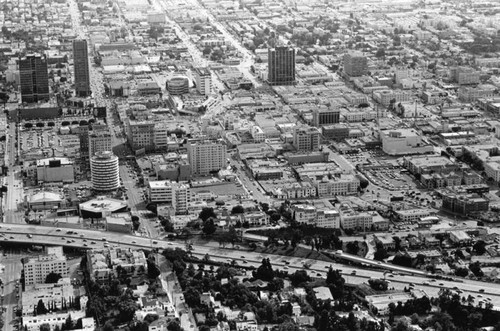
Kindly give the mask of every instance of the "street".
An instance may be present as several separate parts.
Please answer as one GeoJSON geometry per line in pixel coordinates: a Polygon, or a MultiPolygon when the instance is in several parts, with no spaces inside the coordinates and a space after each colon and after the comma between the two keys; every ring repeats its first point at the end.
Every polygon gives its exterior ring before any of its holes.
{"type": "Polygon", "coordinates": [[[17,283],[20,279],[22,267],[21,259],[23,256],[17,249],[4,254],[8,255],[0,258],[2,270],[2,279],[3,283],[2,292],[2,306],[4,309],[4,330],[7,331],[17,330],[14,328],[16,315],[15,310],[16,306],[18,306],[20,289],[19,285],[17,283]]]}

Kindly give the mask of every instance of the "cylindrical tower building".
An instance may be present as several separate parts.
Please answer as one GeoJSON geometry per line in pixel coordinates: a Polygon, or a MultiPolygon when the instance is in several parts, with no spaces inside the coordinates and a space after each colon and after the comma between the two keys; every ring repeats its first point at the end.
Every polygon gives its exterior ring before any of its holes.
{"type": "Polygon", "coordinates": [[[106,151],[97,153],[92,157],[90,162],[91,170],[91,176],[92,186],[95,191],[109,191],[113,190],[118,189],[120,185],[119,174],[119,161],[118,157],[114,155],[111,151],[106,151]]]}

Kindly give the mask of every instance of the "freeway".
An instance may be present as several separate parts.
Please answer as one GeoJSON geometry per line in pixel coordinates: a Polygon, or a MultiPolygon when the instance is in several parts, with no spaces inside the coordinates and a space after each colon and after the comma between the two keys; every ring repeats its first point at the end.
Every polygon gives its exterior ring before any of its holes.
{"type": "MultiPolygon", "coordinates": [[[[365,258],[350,254],[345,253],[340,251],[328,250],[323,250],[323,252],[328,253],[337,257],[349,261],[354,262],[373,267],[384,269],[391,271],[401,272],[415,275],[426,276],[430,276],[427,272],[412,268],[409,268],[374,260],[365,258]]],[[[243,234],[243,238],[248,239],[246,240],[265,242],[268,238],[268,237],[251,234],[244,231],[243,234]]],[[[302,244],[298,246],[300,246],[306,249],[310,249],[310,247],[302,244]]]]}
{"type": "MultiPolygon", "coordinates": [[[[275,268],[292,272],[296,270],[306,270],[312,277],[324,277],[329,267],[341,270],[347,282],[354,284],[366,283],[369,278],[384,278],[390,281],[390,286],[397,290],[402,290],[409,287],[424,291],[428,296],[436,296],[442,288],[447,288],[461,292],[462,296],[472,295],[476,301],[491,302],[496,310],[500,310],[500,287],[491,287],[488,283],[466,279],[458,281],[428,279],[417,275],[394,274],[388,271],[363,268],[298,257],[288,257],[272,254],[267,254],[251,251],[235,249],[225,249],[207,245],[201,246],[193,245],[193,255],[201,258],[208,254],[210,260],[225,262],[234,261],[242,265],[251,266],[259,266],[263,258],[269,258],[275,268]],[[306,262],[310,268],[303,267],[306,262]]],[[[154,248],[162,249],[169,248],[185,248],[185,242],[172,242],[163,240],[140,237],[118,233],[105,232],[90,230],[78,229],[76,234],[67,234],[67,229],[58,229],[54,227],[37,226],[22,224],[3,224],[0,228],[0,242],[10,242],[32,244],[54,245],[59,243],[64,246],[84,248],[101,248],[106,245],[110,247],[132,248],[150,250],[154,248]],[[31,234],[31,239],[27,234],[31,234]]]]}

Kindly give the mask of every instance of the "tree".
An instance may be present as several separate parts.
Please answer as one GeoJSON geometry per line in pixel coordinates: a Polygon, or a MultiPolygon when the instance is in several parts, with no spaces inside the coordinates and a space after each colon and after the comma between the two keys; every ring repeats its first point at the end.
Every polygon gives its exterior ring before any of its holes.
{"type": "Polygon", "coordinates": [[[51,331],[51,329],[50,324],[46,323],[45,323],[41,325],[39,329],[41,331],[51,331]]]}
{"type": "Polygon", "coordinates": [[[181,331],[183,330],[180,325],[179,321],[175,320],[172,320],[167,326],[167,330],[170,331],[181,331]]]}
{"type": "Polygon", "coordinates": [[[469,266],[470,271],[477,277],[482,277],[484,275],[480,267],[480,263],[478,262],[473,262],[475,263],[471,263],[469,266]]]}
{"type": "Polygon", "coordinates": [[[275,277],[275,273],[273,269],[269,259],[263,259],[262,262],[261,266],[258,267],[256,271],[253,272],[253,276],[258,279],[260,279],[264,281],[270,281],[275,277]]]}
{"type": "Polygon", "coordinates": [[[148,259],[147,262],[147,270],[148,278],[151,279],[156,279],[161,273],[161,272],[157,264],[152,259],[148,259]]]}
{"type": "Polygon", "coordinates": [[[204,207],[201,211],[199,215],[199,218],[204,222],[210,218],[217,218],[217,216],[213,208],[209,207],[204,207]]]}
{"type": "Polygon", "coordinates": [[[465,277],[469,274],[469,270],[466,268],[457,268],[455,271],[455,275],[459,276],[460,277],[465,277]]]}
{"type": "Polygon", "coordinates": [[[380,291],[386,291],[388,288],[388,282],[384,280],[380,279],[370,279],[368,282],[371,288],[380,291]]]}
{"type": "Polygon", "coordinates": [[[233,207],[231,211],[231,214],[235,215],[236,214],[242,214],[244,213],[244,209],[243,206],[239,205],[237,205],[233,207]]]}
{"type": "Polygon", "coordinates": [[[302,330],[300,327],[293,322],[291,321],[287,321],[287,322],[280,324],[277,330],[278,331],[298,331],[302,330]]]}
{"type": "Polygon", "coordinates": [[[42,299],[41,298],[38,302],[38,303],[35,310],[36,310],[36,315],[42,315],[47,314],[48,310],[45,305],[42,299]]]}
{"type": "Polygon", "coordinates": [[[214,233],[216,230],[216,226],[213,218],[210,218],[203,222],[203,226],[202,230],[206,235],[210,235],[214,233]]]}
{"type": "Polygon", "coordinates": [[[388,254],[386,250],[381,243],[377,243],[376,247],[376,251],[374,254],[374,259],[380,261],[381,261],[388,257],[388,254]]]}
{"type": "Polygon", "coordinates": [[[481,255],[485,254],[486,252],[486,243],[482,240],[478,240],[473,246],[473,250],[476,254],[481,255]]]}
{"type": "Polygon", "coordinates": [[[379,48],[376,53],[375,56],[375,57],[380,58],[386,57],[385,56],[385,50],[383,48],[379,48]]]}
{"type": "Polygon", "coordinates": [[[299,286],[299,285],[310,281],[311,279],[305,270],[298,270],[290,276],[290,279],[292,283],[292,285],[296,287],[299,286]]]}
{"type": "Polygon", "coordinates": [[[346,247],[347,253],[355,255],[357,255],[359,251],[359,245],[358,241],[354,241],[352,242],[348,242],[346,245],[346,247]]]}
{"type": "Polygon", "coordinates": [[[61,274],[53,272],[51,272],[46,276],[45,283],[48,284],[54,284],[58,282],[62,277],[61,274]]]}

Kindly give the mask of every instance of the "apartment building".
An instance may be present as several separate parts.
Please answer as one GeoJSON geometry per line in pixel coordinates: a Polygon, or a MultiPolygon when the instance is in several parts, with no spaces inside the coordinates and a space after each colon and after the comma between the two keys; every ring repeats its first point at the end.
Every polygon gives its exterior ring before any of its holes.
{"type": "Polygon", "coordinates": [[[306,205],[301,204],[292,206],[293,216],[296,222],[313,226],[325,228],[340,228],[340,216],[338,211],[333,209],[326,209],[318,208],[312,205],[306,205]]]}
{"type": "Polygon", "coordinates": [[[24,265],[25,285],[41,284],[45,283],[47,275],[51,273],[59,273],[63,278],[69,276],[69,270],[66,258],[62,252],[62,247],[52,247],[47,249],[47,254],[24,259],[24,265]]]}
{"type": "Polygon", "coordinates": [[[107,282],[112,274],[116,276],[126,274],[127,277],[138,278],[144,276],[147,272],[147,260],[143,251],[130,249],[114,248],[110,247],[102,250],[87,250],[87,268],[90,276],[93,281],[102,282],[107,282]]]}

